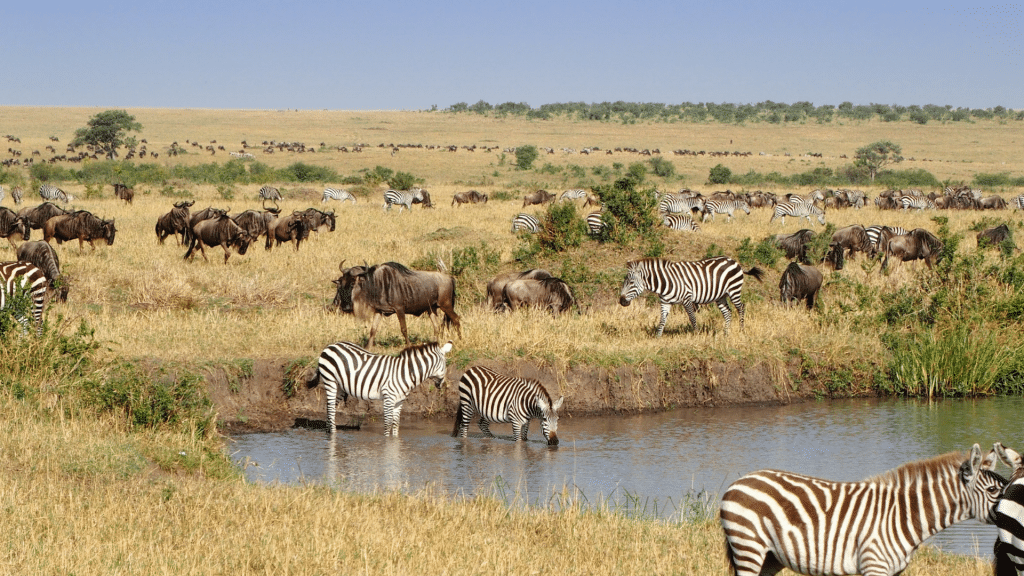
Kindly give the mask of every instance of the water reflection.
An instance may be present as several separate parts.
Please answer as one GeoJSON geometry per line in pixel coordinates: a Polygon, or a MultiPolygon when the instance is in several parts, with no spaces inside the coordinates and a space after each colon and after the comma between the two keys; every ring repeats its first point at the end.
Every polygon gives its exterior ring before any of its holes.
{"type": "MultiPolygon", "coordinates": [[[[784,407],[681,410],[662,414],[560,419],[560,447],[548,447],[539,435],[524,444],[511,441],[511,426],[491,428],[500,438],[488,438],[471,431],[469,439],[450,438],[451,422],[403,422],[402,437],[387,438],[372,423],[358,431],[340,431],[332,437],[322,431],[297,429],[278,434],[241,435],[233,439],[235,459],[249,459],[246,478],[259,482],[323,482],[345,490],[368,491],[377,489],[418,490],[428,486],[451,494],[496,495],[513,504],[558,506],[567,499],[591,503],[603,500],[622,509],[675,517],[694,489],[718,495],[738,476],[759,468],[776,468],[840,481],[856,480],[885,471],[906,462],[969,447],[977,441],[987,450],[996,439],[1017,448],[1016,423],[1024,398],[956,402],[874,401],[815,402],[784,407]]],[[[939,534],[938,545],[956,552],[990,554],[995,530],[970,521],[939,534]]]]}

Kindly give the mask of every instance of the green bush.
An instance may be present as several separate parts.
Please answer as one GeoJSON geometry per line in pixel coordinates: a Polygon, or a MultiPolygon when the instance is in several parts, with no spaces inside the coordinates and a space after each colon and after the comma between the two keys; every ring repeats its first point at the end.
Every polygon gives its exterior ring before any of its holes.
{"type": "Polygon", "coordinates": [[[732,174],[730,169],[721,164],[718,164],[712,168],[711,168],[708,179],[708,184],[725,184],[729,182],[732,174]]]}
{"type": "Polygon", "coordinates": [[[280,170],[280,180],[284,181],[309,183],[314,182],[324,183],[338,180],[338,174],[332,169],[320,166],[315,166],[299,162],[300,163],[294,163],[280,170]]]}
{"type": "Polygon", "coordinates": [[[556,252],[560,252],[580,246],[587,233],[586,223],[578,212],[575,204],[570,202],[561,202],[550,205],[541,224],[541,229],[536,236],[539,245],[544,249],[556,252]]]}
{"type": "Polygon", "coordinates": [[[650,164],[652,173],[659,177],[668,179],[675,176],[675,166],[671,161],[659,156],[657,156],[650,159],[648,162],[650,164]]]}
{"type": "Polygon", "coordinates": [[[530,170],[539,155],[538,149],[532,145],[524,145],[516,147],[515,154],[516,159],[515,163],[518,169],[523,170],[530,170]]]}
{"type": "Polygon", "coordinates": [[[409,190],[418,185],[423,183],[422,179],[416,177],[409,173],[399,171],[386,180],[390,188],[397,190],[409,190]]]}
{"type": "Polygon", "coordinates": [[[639,238],[644,238],[647,242],[655,244],[661,242],[659,225],[660,221],[655,212],[656,198],[653,190],[640,190],[634,174],[630,174],[610,185],[603,185],[593,188],[604,206],[602,217],[604,226],[598,238],[602,241],[610,241],[623,245],[629,245],[639,238]]]}

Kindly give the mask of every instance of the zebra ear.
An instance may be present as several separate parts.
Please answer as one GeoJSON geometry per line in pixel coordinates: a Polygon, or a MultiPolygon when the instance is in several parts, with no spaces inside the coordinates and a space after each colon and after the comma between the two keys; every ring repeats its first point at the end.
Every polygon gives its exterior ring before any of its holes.
{"type": "Polygon", "coordinates": [[[558,400],[553,403],[552,407],[552,411],[558,411],[562,405],[564,398],[564,396],[558,398],[558,400]]]}
{"type": "Polygon", "coordinates": [[[446,354],[450,352],[452,349],[453,345],[451,341],[449,341],[441,347],[440,350],[442,354],[446,354]]]}
{"type": "Polygon", "coordinates": [[[1015,451],[1002,445],[1001,442],[996,442],[993,446],[994,452],[1002,462],[1015,471],[1022,466],[1022,456],[1015,451]]]}
{"type": "Polygon", "coordinates": [[[980,445],[976,443],[971,448],[969,459],[965,461],[961,467],[961,476],[965,484],[971,484],[977,477],[983,463],[980,445]]]}

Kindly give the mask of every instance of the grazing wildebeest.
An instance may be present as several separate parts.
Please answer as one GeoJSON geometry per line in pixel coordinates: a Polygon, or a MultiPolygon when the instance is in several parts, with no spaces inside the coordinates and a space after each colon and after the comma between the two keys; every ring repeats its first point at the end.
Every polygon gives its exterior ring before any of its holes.
{"type": "Polygon", "coordinates": [[[805,300],[809,310],[813,309],[817,292],[821,289],[823,274],[815,267],[800,264],[792,261],[783,273],[779,283],[781,301],[788,306],[792,300],[805,300]]]}
{"type": "Polygon", "coordinates": [[[338,266],[343,275],[333,282],[338,286],[333,303],[341,312],[354,314],[358,318],[372,321],[368,343],[368,347],[372,347],[379,322],[384,316],[397,315],[403,336],[409,344],[405,315],[419,316],[426,312],[438,336],[444,327],[453,325],[461,339],[461,326],[459,317],[454,310],[456,295],[454,278],[446,273],[430,271],[415,271],[395,262],[388,262],[378,265],[343,268],[344,261],[338,266]],[[439,326],[434,317],[439,309],[445,314],[445,322],[439,326]]]}
{"type": "Polygon", "coordinates": [[[21,209],[18,213],[18,217],[24,217],[28,222],[31,228],[36,229],[42,229],[46,221],[53,217],[58,215],[69,214],[70,212],[50,202],[45,202],[34,207],[21,209]]]}
{"type": "Polygon", "coordinates": [[[48,220],[43,226],[44,241],[48,242],[51,238],[56,239],[58,244],[78,238],[80,250],[84,250],[84,242],[88,241],[94,251],[95,249],[94,239],[104,239],[107,245],[113,245],[116,232],[115,220],[103,220],[84,209],[72,213],[56,216],[48,220]]]}
{"type": "Polygon", "coordinates": [[[134,193],[134,189],[122,183],[114,183],[113,185],[115,198],[116,197],[125,201],[129,204],[133,204],[134,193]]]}
{"type": "Polygon", "coordinates": [[[291,215],[286,216],[273,220],[268,223],[266,244],[265,249],[269,251],[276,240],[277,247],[286,242],[292,242],[297,252],[302,241],[309,237],[310,226],[308,217],[304,212],[294,211],[291,215]]]}
{"type": "Polygon", "coordinates": [[[1008,205],[1006,201],[1001,197],[997,195],[986,197],[980,199],[977,204],[977,208],[981,210],[992,209],[1006,209],[1008,205]]]}
{"type": "Polygon", "coordinates": [[[231,248],[235,248],[240,255],[244,255],[253,239],[249,233],[236,224],[227,214],[222,214],[218,217],[204,220],[197,223],[193,229],[190,238],[189,248],[184,257],[187,260],[194,257],[194,250],[198,247],[205,260],[209,261],[204,251],[206,246],[212,247],[221,246],[225,252],[224,261],[226,265],[231,253],[231,248]]]}
{"type": "Polygon", "coordinates": [[[504,306],[502,294],[506,285],[513,280],[524,279],[534,279],[538,280],[546,278],[551,278],[552,274],[546,270],[540,269],[531,269],[520,272],[510,272],[496,277],[488,283],[486,288],[488,299],[488,307],[496,311],[502,310],[504,306]]]}
{"type": "Polygon", "coordinates": [[[192,237],[192,233],[196,225],[200,222],[209,219],[217,219],[230,212],[230,208],[224,209],[210,207],[195,213],[190,216],[183,240],[183,244],[191,245],[193,241],[192,237]]]}
{"type": "Polygon", "coordinates": [[[14,241],[14,236],[18,236],[23,241],[29,240],[30,236],[31,228],[26,218],[18,216],[18,214],[6,207],[0,207],[0,238],[7,238],[13,249],[17,247],[14,241]]]}
{"type": "Polygon", "coordinates": [[[163,244],[166,238],[171,235],[174,235],[179,246],[184,241],[189,224],[190,216],[189,209],[194,203],[194,201],[180,201],[175,203],[171,211],[159,217],[155,226],[155,232],[158,238],[159,243],[163,244]]]}
{"type": "Polygon", "coordinates": [[[453,197],[452,205],[458,207],[465,203],[487,203],[488,199],[488,195],[479,192],[475,190],[470,190],[472,191],[456,193],[453,197]]]}
{"type": "Polygon", "coordinates": [[[502,302],[504,306],[513,311],[523,307],[532,307],[551,311],[556,316],[572,307],[576,301],[571,289],[562,279],[552,277],[541,279],[518,279],[509,281],[504,287],[502,295],[502,302]]]}
{"type": "Polygon", "coordinates": [[[1006,241],[1013,242],[1011,230],[1006,223],[1002,225],[984,230],[978,233],[976,237],[978,247],[981,248],[997,246],[1006,241]]]}
{"type": "Polygon", "coordinates": [[[242,228],[247,231],[254,240],[261,236],[266,235],[268,230],[269,224],[275,220],[278,216],[280,211],[274,208],[269,208],[263,211],[249,209],[231,218],[242,228]]]}
{"type": "Polygon", "coordinates": [[[523,207],[531,205],[542,205],[554,201],[556,195],[545,190],[541,189],[531,193],[524,195],[523,207]]]}
{"type": "Polygon", "coordinates": [[[806,249],[807,244],[815,238],[816,234],[814,231],[807,229],[801,229],[794,233],[790,234],[779,234],[774,237],[776,246],[783,250],[787,259],[795,259],[802,263],[809,264],[807,260],[806,249]]]}
{"type": "Polygon", "coordinates": [[[52,293],[51,297],[60,302],[66,302],[69,289],[69,285],[61,273],[59,259],[53,247],[45,241],[29,241],[22,244],[17,251],[17,260],[30,262],[44,272],[48,282],[48,291],[52,293]]]}
{"type": "Polygon", "coordinates": [[[311,207],[306,209],[303,213],[305,215],[307,224],[309,226],[309,230],[318,235],[321,228],[327,227],[329,232],[335,231],[336,227],[336,218],[334,210],[327,212],[322,211],[311,207]]]}
{"type": "Polygon", "coordinates": [[[832,236],[827,254],[825,259],[832,264],[835,270],[842,270],[847,257],[853,259],[857,252],[871,253],[871,243],[865,228],[860,225],[850,225],[836,231],[832,236]]]}
{"type": "Polygon", "coordinates": [[[894,236],[888,239],[883,248],[885,256],[881,269],[886,271],[888,262],[890,256],[897,258],[899,262],[904,262],[922,259],[930,269],[942,257],[943,244],[935,235],[924,229],[918,228],[913,230],[907,235],[894,236]]]}

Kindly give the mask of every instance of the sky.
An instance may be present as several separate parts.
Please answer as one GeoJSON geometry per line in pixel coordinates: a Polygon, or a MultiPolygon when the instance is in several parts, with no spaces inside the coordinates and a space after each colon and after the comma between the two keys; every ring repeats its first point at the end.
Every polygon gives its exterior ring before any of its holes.
{"type": "Polygon", "coordinates": [[[753,103],[766,101],[839,105],[843,102],[1024,109],[1024,70],[1022,57],[1024,4],[956,4],[865,0],[803,2],[668,1],[416,1],[406,0],[322,1],[118,0],[93,2],[50,0],[46,2],[7,2],[0,9],[0,105],[239,109],[416,110],[478,102],[542,104],[617,101],[675,104],[684,102],[753,103]]]}

